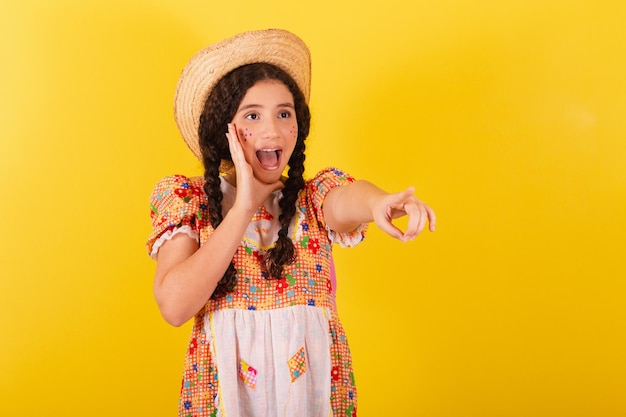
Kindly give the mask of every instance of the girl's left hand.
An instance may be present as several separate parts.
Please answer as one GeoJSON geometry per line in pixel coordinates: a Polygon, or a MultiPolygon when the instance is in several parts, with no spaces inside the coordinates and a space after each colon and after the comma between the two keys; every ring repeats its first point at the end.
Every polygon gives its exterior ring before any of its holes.
{"type": "Polygon", "coordinates": [[[427,205],[414,196],[414,188],[411,187],[401,192],[383,195],[375,202],[372,208],[373,219],[377,226],[387,234],[404,242],[411,240],[418,236],[424,229],[428,220],[430,232],[434,232],[436,223],[436,217],[434,211],[427,205]],[[392,220],[408,215],[408,224],[405,232],[395,226],[392,222],[392,220]]]}

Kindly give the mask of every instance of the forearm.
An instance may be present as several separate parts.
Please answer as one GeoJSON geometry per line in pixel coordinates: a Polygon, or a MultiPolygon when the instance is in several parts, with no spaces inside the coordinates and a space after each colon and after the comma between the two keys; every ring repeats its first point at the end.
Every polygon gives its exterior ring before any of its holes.
{"type": "Polygon", "coordinates": [[[388,194],[388,193],[368,181],[363,180],[359,180],[350,184],[332,189],[327,195],[323,205],[324,215],[328,226],[333,230],[339,233],[353,230],[361,224],[368,223],[373,221],[373,205],[377,199],[388,194]]]}
{"type": "Polygon", "coordinates": [[[198,248],[196,242],[194,247],[190,247],[190,238],[185,242],[177,243],[173,241],[168,242],[160,248],[158,257],[154,291],[157,302],[164,318],[171,324],[177,326],[183,324],[196,314],[208,300],[231,262],[236,251],[239,246],[252,214],[233,207],[207,240],[198,248]]]}
{"type": "Polygon", "coordinates": [[[357,181],[350,184],[332,189],[328,194],[323,204],[324,215],[328,226],[337,232],[343,232],[353,230],[360,224],[373,221],[382,230],[389,235],[405,242],[414,239],[423,229],[428,221],[430,231],[434,231],[436,220],[434,212],[430,207],[422,202],[413,195],[414,188],[410,187],[402,191],[394,193],[389,193],[366,181],[357,181]],[[408,216],[408,223],[405,231],[398,229],[391,221],[403,216],[408,216]]]}

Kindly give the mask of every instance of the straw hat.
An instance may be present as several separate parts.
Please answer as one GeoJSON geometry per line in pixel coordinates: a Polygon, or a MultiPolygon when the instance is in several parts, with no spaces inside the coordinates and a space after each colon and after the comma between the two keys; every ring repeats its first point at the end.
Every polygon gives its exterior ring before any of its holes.
{"type": "Polygon", "coordinates": [[[308,104],[310,93],[311,65],[309,49],[301,39],[288,31],[277,29],[269,29],[242,33],[202,49],[194,55],[184,68],[178,82],[174,104],[175,120],[184,139],[190,149],[198,159],[202,160],[198,135],[199,119],[209,93],[221,78],[234,69],[243,65],[260,62],[274,64],[287,72],[298,85],[308,104]]]}

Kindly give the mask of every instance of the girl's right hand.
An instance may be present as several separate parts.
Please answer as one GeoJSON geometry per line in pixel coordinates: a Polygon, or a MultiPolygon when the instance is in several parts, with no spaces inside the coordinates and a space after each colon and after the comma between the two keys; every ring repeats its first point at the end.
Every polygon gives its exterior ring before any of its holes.
{"type": "Polygon", "coordinates": [[[285,185],[280,181],[276,181],[275,183],[267,184],[260,181],[254,176],[254,172],[251,166],[245,158],[241,142],[234,124],[229,123],[227,135],[231,156],[235,167],[236,179],[236,195],[235,206],[239,206],[242,209],[254,213],[272,192],[282,189],[285,185]]]}

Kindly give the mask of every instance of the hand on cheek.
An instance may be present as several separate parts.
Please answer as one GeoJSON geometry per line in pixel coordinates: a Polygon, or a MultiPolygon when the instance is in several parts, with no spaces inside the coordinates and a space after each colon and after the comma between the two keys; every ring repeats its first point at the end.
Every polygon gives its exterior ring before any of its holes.
{"type": "Polygon", "coordinates": [[[283,188],[283,184],[279,181],[269,184],[263,183],[256,178],[250,164],[247,160],[241,144],[241,130],[238,130],[233,123],[228,125],[228,133],[226,134],[229,143],[229,147],[235,168],[237,193],[236,194],[236,203],[241,203],[246,210],[256,210],[272,192],[283,188]]]}

